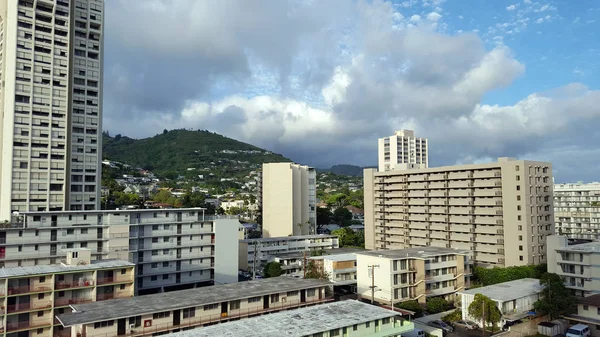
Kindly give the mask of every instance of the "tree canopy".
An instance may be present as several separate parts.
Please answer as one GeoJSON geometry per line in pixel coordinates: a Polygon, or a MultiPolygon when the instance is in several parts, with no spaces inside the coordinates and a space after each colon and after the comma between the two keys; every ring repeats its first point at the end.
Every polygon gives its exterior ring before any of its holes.
{"type": "Polygon", "coordinates": [[[477,293],[479,294],[475,294],[474,299],[471,303],[468,308],[469,315],[477,320],[482,321],[482,328],[485,334],[486,328],[489,322],[494,326],[501,321],[502,314],[495,301],[484,295],[477,293]]]}
{"type": "Polygon", "coordinates": [[[540,265],[528,265],[522,266],[502,267],[486,268],[478,266],[474,267],[474,274],[475,282],[485,286],[526,278],[534,278],[539,279],[546,271],[546,264],[540,265]]]}
{"type": "Polygon", "coordinates": [[[416,316],[420,316],[423,312],[424,308],[418,301],[414,300],[408,300],[410,301],[405,301],[400,303],[396,303],[394,306],[398,308],[414,312],[416,316]]]}
{"type": "Polygon", "coordinates": [[[442,312],[447,311],[450,307],[450,303],[448,303],[448,301],[441,297],[432,297],[427,299],[427,309],[430,314],[433,314],[442,312]]]}
{"type": "Polygon", "coordinates": [[[329,274],[317,265],[314,261],[310,261],[307,265],[306,270],[306,274],[305,278],[318,279],[325,280],[329,280],[329,274]]]}
{"type": "Polygon", "coordinates": [[[577,303],[577,299],[572,293],[570,289],[566,288],[560,276],[553,273],[545,273],[540,280],[540,283],[544,288],[541,294],[541,298],[533,304],[537,313],[550,316],[550,321],[557,318],[572,311],[577,303]]]}
{"type": "Polygon", "coordinates": [[[347,208],[343,207],[338,207],[333,213],[333,218],[336,224],[340,226],[341,227],[345,227],[350,225],[352,220],[352,214],[347,208]]]}
{"type": "Polygon", "coordinates": [[[336,235],[339,239],[339,243],[340,247],[359,247],[364,248],[364,231],[359,231],[355,232],[351,229],[347,227],[343,228],[337,229],[331,232],[332,235],[336,235]]]}
{"type": "Polygon", "coordinates": [[[281,264],[277,262],[270,262],[265,265],[265,266],[263,270],[264,277],[266,278],[277,277],[283,275],[283,271],[281,267],[281,264]]]}

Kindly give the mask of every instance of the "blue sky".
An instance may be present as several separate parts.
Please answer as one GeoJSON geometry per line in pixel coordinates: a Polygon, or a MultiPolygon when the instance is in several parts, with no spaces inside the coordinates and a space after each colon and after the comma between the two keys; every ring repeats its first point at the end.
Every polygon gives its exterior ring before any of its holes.
{"type": "Polygon", "coordinates": [[[331,0],[327,1],[265,0],[250,3],[243,0],[198,1],[190,0],[147,0],[142,3],[123,0],[106,1],[104,129],[134,137],[147,137],[172,128],[208,129],[285,155],[298,162],[320,167],[336,164],[373,165],[376,161],[377,138],[389,135],[396,129],[409,128],[430,139],[430,161],[434,166],[489,161],[501,156],[553,162],[556,181],[600,180],[595,169],[600,162],[600,149],[595,148],[600,140],[600,96],[598,74],[600,1],[503,1],[447,0],[365,1],[331,0]]]}

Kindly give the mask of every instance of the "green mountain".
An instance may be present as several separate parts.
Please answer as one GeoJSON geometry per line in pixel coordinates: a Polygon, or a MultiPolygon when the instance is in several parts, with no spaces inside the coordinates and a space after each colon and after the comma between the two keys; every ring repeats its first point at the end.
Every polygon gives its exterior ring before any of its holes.
{"type": "Polygon", "coordinates": [[[358,177],[362,177],[364,168],[359,166],[353,165],[344,164],[340,165],[333,165],[331,168],[327,169],[318,169],[319,172],[329,172],[338,175],[340,175],[358,177]]]}
{"type": "Polygon", "coordinates": [[[119,135],[112,137],[106,132],[103,133],[103,158],[121,162],[147,169],[166,177],[192,173],[200,174],[210,168],[212,173],[216,167],[220,173],[231,175],[243,175],[254,169],[258,169],[263,162],[291,162],[291,160],[281,155],[211,132],[203,130],[173,130],[169,131],[165,130],[162,134],[142,139],[134,139],[119,135]]]}

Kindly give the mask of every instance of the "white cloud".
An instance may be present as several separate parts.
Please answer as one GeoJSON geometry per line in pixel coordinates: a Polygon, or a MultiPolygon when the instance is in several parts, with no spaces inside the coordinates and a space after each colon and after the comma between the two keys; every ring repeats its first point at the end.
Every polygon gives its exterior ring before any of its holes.
{"type": "Polygon", "coordinates": [[[435,22],[439,21],[442,17],[442,15],[436,12],[432,12],[427,15],[427,19],[430,21],[435,22]]]}
{"type": "Polygon", "coordinates": [[[517,6],[513,4],[514,5],[510,5],[506,7],[507,12],[508,11],[512,11],[516,10],[517,6]]]}
{"type": "Polygon", "coordinates": [[[421,20],[421,16],[415,14],[410,17],[410,22],[416,23],[420,21],[421,20]]]}
{"type": "Polygon", "coordinates": [[[533,2],[530,0],[524,0],[523,2],[526,4],[530,4],[533,2]]]}
{"type": "Polygon", "coordinates": [[[536,20],[536,24],[537,22],[539,24],[544,22],[544,18],[540,18],[536,20]]]}

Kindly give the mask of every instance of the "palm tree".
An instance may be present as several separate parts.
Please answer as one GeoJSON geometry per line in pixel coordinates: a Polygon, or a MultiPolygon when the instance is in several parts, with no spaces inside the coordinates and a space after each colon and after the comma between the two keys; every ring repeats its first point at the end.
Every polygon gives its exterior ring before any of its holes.
{"type": "Polygon", "coordinates": [[[473,302],[469,305],[468,310],[470,316],[478,320],[482,321],[482,328],[483,336],[485,336],[486,327],[488,322],[495,326],[496,323],[500,322],[502,314],[497,306],[496,302],[488,297],[481,294],[475,294],[473,302]]]}

